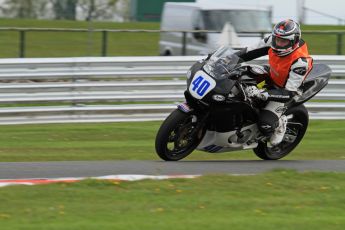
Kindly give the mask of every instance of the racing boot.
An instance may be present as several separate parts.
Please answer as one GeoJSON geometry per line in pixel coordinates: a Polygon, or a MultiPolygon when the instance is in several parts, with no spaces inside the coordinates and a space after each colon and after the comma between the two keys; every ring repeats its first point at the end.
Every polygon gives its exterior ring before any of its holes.
{"type": "Polygon", "coordinates": [[[272,146],[275,146],[281,143],[283,140],[286,130],[287,121],[287,117],[284,115],[282,115],[279,120],[279,124],[277,128],[275,130],[270,139],[270,142],[272,146]]]}

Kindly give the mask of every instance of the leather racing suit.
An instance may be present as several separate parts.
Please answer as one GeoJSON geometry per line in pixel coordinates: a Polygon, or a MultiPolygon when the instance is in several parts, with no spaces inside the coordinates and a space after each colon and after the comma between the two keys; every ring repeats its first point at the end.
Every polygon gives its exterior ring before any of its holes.
{"type": "Polygon", "coordinates": [[[268,86],[266,92],[268,104],[260,111],[258,126],[261,132],[268,136],[272,135],[274,131],[279,125],[279,119],[286,110],[286,103],[290,102],[295,97],[300,95],[299,87],[302,85],[303,81],[312,68],[313,59],[309,55],[306,43],[301,39],[297,48],[292,52],[284,56],[280,56],[275,53],[271,47],[272,39],[270,35],[259,42],[256,46],[244,48],[236,53],[244,61],[249,61],[265,55],[269,55],[270,72],[269,79],[265,79],[268,86]]]}

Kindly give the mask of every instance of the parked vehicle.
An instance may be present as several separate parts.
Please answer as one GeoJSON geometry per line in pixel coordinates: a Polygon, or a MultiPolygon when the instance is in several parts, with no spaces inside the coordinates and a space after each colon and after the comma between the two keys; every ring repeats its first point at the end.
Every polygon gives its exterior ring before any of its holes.
{"type": "Polygon", "coordinates": [[[222,5],[208,5],[197,3],[180,3],[166,2],[163,8],[161,23],[161,30],[170,31],[161,33],[159,42],[161,55],[181,55],[183,51],[183,33],[177,31],[186,31],[201,30],[214,31],[211,33],[202,32],[196,33],[187,33],[185,38],[186,42],[185,55],[197,55],[210,53],[221,45],[230,45],[233,48],[239,48],[256,43],[263,38],[261,32],[270,31],[272,26],[271,13],[271,8],[261,7],[235,6],[230,4],[222,5]],[[226,44],[221,39],[221,32],[228,23],[227,33],[231,33],[231,40],[226,44]],[[259,32],[256,34],[243,34],[240,32],[259,32]]]}
{"type": "Polygon", "coordinates": [[[260,132],[257,125],[259,109],[263,107],[265,102],[253,100],[246,95],[245,88],[257,84],[257,77],[268,73],[263,66],[241,63],[240,58],[229,48],[221,47],[211,56],[206,59],[196,63],[192,66],[187,75],[187,89],[185,93],[186,102],[179,105],[166,119],[162,124],[157,134],[155,145],[156,151],[160,158],[167,161],[176,161],[184,158],[196,149],[212,153],[227,152],[237,150],[252,149],[259,158],[267,160],[276,160],[286,156],[300,143],[307,129],[309,119],[307,110],[303,104],[314,96],[327,85],[332,70],[325,64],[314,64],[313,68],[306,78],[301,88],[302,96],[288,104],[285,114],[288,118],[287,129],[283,141],[274,147],[270,145],[267,137],[260,132]],[[231,61],[226,65],[222,64],[224,56],[231,61]]]}

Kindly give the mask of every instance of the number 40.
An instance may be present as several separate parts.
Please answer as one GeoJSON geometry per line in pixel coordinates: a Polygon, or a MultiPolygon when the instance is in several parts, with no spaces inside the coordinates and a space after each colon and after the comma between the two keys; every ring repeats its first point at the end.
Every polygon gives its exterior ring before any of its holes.
{"type": "Polygon", "coordinates": [[[205,92],[206,92],[210,85],[210,83],[201,76],[197,77],[192,83],[193,87],[192,90],[198,92],[196,93],[200,96],[203,96],[205,92]]]}

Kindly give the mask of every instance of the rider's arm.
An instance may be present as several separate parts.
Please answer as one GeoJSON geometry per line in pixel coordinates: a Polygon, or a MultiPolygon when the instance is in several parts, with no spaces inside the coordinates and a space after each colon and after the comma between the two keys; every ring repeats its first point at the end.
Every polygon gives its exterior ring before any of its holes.
{"type": "Polygon", "coordinates": [[[254,46],[244,48],[237,52],[235,54],[239,56],[242,60],[246,62],[247,61],[253,60],[260,57],[267,55],[270,47],[271,45],[272,40],[271,36],[268,36],[260,41],[259,43],[254,46]]]}
{"type": "Polygon", "coordinates": [[[308,72],[309,64],[311,64],[307,62],[313,61],[311,59],[303,58],[298,58],[292,65],[289,73],[289,77],[286,83],[285,88],[290,91],[297,91],[299,87],[300,87],[308,72]]]}

